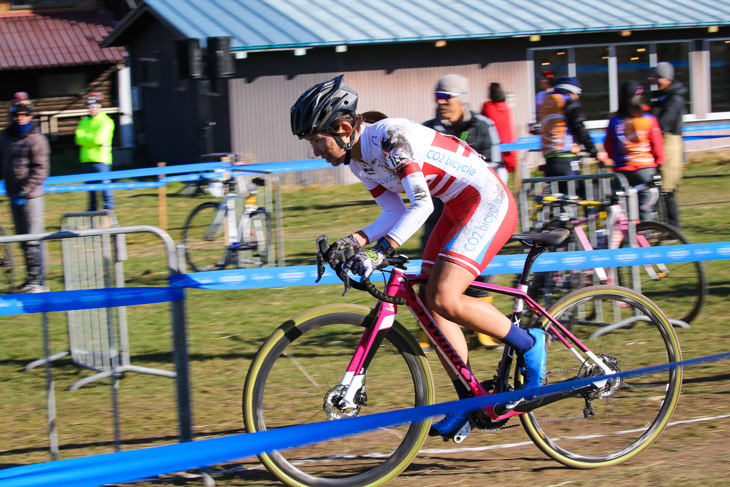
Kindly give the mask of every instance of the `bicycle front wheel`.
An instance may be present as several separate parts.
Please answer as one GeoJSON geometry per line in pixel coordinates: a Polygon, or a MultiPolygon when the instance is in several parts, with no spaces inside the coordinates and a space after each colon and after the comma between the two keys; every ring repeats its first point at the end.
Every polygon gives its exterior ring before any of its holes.
{"type": "Polygon", "coordinates": [[[206,202],[195,208],[188,218],[183,229],[182,240],[185,247],[186,261],[194,271],[198,272],[224,269],[230,259],[230,253],[227,248],[225,229],[226,220],[224,211],[218,211],[219,204],[214,202],[206,202]]]}
{"type": "MultiPolygon", "coordinates": [[[[673,368],[646,375],[608,381],[599,389],[570,397],[539,408],[520,417],[527,434],[542,451],[560,463],[577,468],[592,468],[614,465],[632,458],[654,442],[668,423],[677,404],[681,390],[682,372],[680,368],[673,368]]],[[[578,290],[565,296],[548,311],[616,372],[681,361],[680,347],[674,329],[660,309],[646,297],[632,290],[616,286],[595,286],[578,290]]],[[[589,360],[582,362],[561,341],[554,340],[548,350],[547,359],[548,380],[550,384],[604,374],[589,360]]],[[[536,325],[545,327],[547,320],[543,316],[536,325]]]]}
{"type": "MultiPolygon", "coordinates": [[[[284,323],[262,346],[250,367],[243,393],[243,415],[247,432],[255,432],[302,424],[338,419],[339,410],[333,411],[331,398],[338,393],[338,388],[351,358],[363,333],[369,309],[361,306],[330,306],[312,310],[284,323]]],[[[314,444],[259,455],[263,464],[287,486],[378,486],[399,474],[412,461],[426,437],[430,421],[416,423],[381,428],[353,436],[333,439],[314,444]]],[[[433,400],[433,384],[428,364],[420,348],[408,331],[396,321],[367,369],[361,409],[353,415],[365,415],[430,404],[433,400]]]]}
{"type": "MultiPolygon", "coordinates": [[[[639,291],[657,304],[667,315],[671,319],[676,319],[689,323],[695,319],[701,309],[708,291],[703,262],[675,262],[643,266],[637,266],[639,282],[641,287],[639,291]]],[[[636,227],[637,235],[643,236],[651,247],[665,247],[690,243],[678,229],[661,222],[641,222],[636,227]]],[[[632,267],[621,267],[619,271],[619,284],[634,288],[631,271],[632,267]]]]}

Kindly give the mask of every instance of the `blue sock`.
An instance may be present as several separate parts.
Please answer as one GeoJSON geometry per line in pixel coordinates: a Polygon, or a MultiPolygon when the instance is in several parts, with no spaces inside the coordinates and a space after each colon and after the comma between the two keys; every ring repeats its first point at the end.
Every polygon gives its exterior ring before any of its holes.
{"type": "Polygon", "coordinates": [[[526,330],[513,325],[507,335],[501,340],[515,350],[518,354],[522,354],[531,348],[534,344],[535,340],[526,330]]]}

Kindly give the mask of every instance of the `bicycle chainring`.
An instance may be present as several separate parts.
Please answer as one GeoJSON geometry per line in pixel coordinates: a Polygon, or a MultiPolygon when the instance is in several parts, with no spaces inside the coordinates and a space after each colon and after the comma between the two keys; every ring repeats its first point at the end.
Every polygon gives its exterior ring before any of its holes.
{"type": "Polygon", "coordinates": [[[344,400],[345,386],[341,384],[334,387],[327,392],[324,399],[323,408],[326,414],[328,420],[333,420],[357,416],[360,412],[361,406],[359,403],[356,407],[343,407],[344,400]]]}
{"type": "MultiPolygon", "coordinates": [[[[479,429],[484,430],[497,430],[503,428],[505,424],[509,421],[509,418],[502,420],[496,421],[489,417],[483,408],[469,413],[469,417],[473,425],[479,429]]],[[[485,390],[489,391],[493,391],[496,386],[495,380],[491,379],[481,383],[485,390]]],[[[512,386],[507,384],[507,392],[512,390],[512,386]]]]}

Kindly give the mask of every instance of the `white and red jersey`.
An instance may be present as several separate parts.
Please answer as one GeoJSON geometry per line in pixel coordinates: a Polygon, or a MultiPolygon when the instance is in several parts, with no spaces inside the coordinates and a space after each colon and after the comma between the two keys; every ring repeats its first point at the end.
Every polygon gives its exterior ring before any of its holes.
{"type": "Polygon", "coordinates": [[[488,249],[499,241],[499,249],[505,242],[501,236],[494,242],[496,233],[511,235],[516,225],[516,210],[512,194],[479,154],[462,141],[406,119],[385,119],[362,129],[360,140],[361,159],[350,161],[350,169],[365,185],[383,210],[383,214],[374,222],[363,230],[371,243],[386,234],[401,245],[421,227],[433,209],[431,196],[439,198],[448,206],[458,207],[461,214],[439,255],[457,261],[474,272],[487,257],[485,265],[498,250],[488,249]],[[401,196],[405,192],[411,204],[406,208],[401,196]]]}

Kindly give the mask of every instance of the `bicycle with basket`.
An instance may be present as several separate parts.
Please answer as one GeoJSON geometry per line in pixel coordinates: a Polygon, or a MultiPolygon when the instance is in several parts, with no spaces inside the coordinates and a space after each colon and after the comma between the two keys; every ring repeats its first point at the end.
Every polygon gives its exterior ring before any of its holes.
{"type": "MultiPolygon", "coordinates": [[[[590,286],[567,294],[546,310],[528,294],[532,266],[539,255],[567,239],[569,232],[565,229],[536,234],[522,234],[512,237],[530,248],[516,289],[474,281],[471,285],[515,299],[511,319],[516,326],[544,328],[552,339],[546,360],[549,384],[565,384],[560,392],[541,394],[540,388],[526,390],[523,399],[509,403],[501,402],[469,413],[473,428],[496,431],[518,418],[530,439],[548,456],[570,467],[589,468],[615,465],[633,457],[654,442],[668,422],[679,400],[682,378],[682,369],[670,367],[643,377],[611,378],[621,371],[681,361],[681,351],[675,330],[659,307],[643,295],[621,286],[590,286]],[[628,320],[632,323],[591,339],[594,329],[628,320]]],[[[368,292],[378,300],[373,308],[349,304],[326,305],[304,311],[283,323],[261,346],[250,367],[243,391],[243,417],[248,433],[429,405],[436,401],[432,373],[424,353],[411,333],[397,319],[398,306],[406,306],[474,397],[504,393],[522,387],[514,351],[506,346],[495,372],[482,382],[449,344],[421,302],[415,287],[425,282],[428,276],[407,273],[408,257],[399,255],[388,258],[390,267],[383,271],[386,283],[383,292],[367,279],[356,281],[341,270],[354,248],[335,257],[333,268],[347,290],[351,287],[368,292]]],[[[430,420],[377,428],[362,434],[258,455],[265,466],[284,483],[291,486],[378,486],[400,474],[416,456],[429,431],[430,420]]],[[[318,275],[324,275],[323,257],[330,249],[325,236],[318,238],[318,275]]]]}

